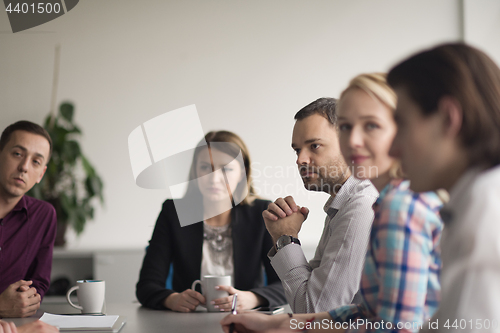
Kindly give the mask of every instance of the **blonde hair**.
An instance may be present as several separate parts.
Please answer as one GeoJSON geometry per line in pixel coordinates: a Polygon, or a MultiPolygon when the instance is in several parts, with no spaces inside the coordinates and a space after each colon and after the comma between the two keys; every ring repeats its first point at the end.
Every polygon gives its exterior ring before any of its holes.
{"type": "Polygon", "coordinates": [[[394,112],[396,107],[397,99],[395,92],[393,90],[388,84],[386,79],[387,75],[386,73],[366,73],[355,76],[350,82],[348,86],[341,94],[338,103],[340,104],[346,92],[352,89],[361,89],[371,96],[371,97],[379,100],[387,106],[394,112]]]}
{"type": "MultiPolygon", "coordinates": [[[[374,99],[377,99],[384,104],[394,113],[397,102],[397,95],[387,82],[387,73],[366,73],[355,76],[349,83],[346,89],[343,90],[337,103],[339,108],[342,103],[344,97],[347,92],[353,89],[361,89],[374,99]]],[[[404,174],[399,160],[396,160],[391,167],[389,171],[390,178],[403,178],[404,174]]]]}

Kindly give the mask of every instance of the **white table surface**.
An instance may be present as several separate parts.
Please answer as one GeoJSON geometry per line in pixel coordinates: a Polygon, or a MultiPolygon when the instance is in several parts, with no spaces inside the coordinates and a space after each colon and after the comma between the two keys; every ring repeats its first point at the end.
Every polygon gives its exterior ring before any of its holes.
{"type": "MultiPolygon", "coordinates": [[[[219,322],[227,314],[223,313],[209,313],[204,309],[198,308],[197,312],[189,313],[180,313],[169,311],[157,310],[153,310],[142,307],[139,303],[108,303],[106,312],[110,315],[118,315],[126,317],[126,323],[119,333],[168,333],[172,332],[201,333],[223,332],[219,322]]],[[[22,318],[10,319],[10,321],[14,321],[18,326],[35,320],[43,315],[44,311],[49,313],[60,314],[78,313],[79,311],[71,307],[67,304],[59,303],[42,304],[40,309],[35,316],[27,318],[22,318]]]]}

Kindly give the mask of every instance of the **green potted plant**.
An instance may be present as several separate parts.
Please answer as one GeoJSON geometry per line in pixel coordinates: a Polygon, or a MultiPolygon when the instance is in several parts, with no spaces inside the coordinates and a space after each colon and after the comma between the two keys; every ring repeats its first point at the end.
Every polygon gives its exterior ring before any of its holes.
{"type": "Polygon", "coordinates": [[[70,103],[62,103],[59,108],[58,113],[54,115],[52,113],[47,116],[44,123],[44,127],[50,135],[53,141],[53,149],[52,156],[47,166],[46,172],[41,182],[32,188],[28,195],[51,203],[56,210],[58,223],[55,246],[65,246],[65,236],[67,226],[71,226],[78,235],[83,231],[87,221],[93,218],[96,199],[100,200],[101,206],[104,202],[103,193],[103,183],[100,176],[96,173],[95,169],[82,152],[77,140],[82,133],[78,126],[73,122],[74,106],[70,103]]]}

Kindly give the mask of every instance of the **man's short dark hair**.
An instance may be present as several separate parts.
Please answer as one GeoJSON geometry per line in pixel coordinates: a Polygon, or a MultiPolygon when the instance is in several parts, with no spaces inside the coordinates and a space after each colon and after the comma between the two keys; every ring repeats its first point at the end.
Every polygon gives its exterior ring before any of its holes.
{"type": "Polygon", "coordinates": [[[318,114],[328,120],[333,126],[337,126],[337,116],[336,111],[337,99],[334,98],[324,97],[320,98],[304,107],[296,113],[294,119],[297,120],[301,120],[314,114],[318,114]]]}
{"type": "Polygon", "coordinates": [[[8,126],[2,133],[0,139],[0,151],[2,151],[11,138],[13,132],[18,131],[24,131],[44,137],[49,143],[50,148],[49,152],[49,156],[47,158],[47,163],[50,158],[52,154],[52,140],[48,132],[44,128],[39,125],[29,121],[22,120],[8,126]]]}

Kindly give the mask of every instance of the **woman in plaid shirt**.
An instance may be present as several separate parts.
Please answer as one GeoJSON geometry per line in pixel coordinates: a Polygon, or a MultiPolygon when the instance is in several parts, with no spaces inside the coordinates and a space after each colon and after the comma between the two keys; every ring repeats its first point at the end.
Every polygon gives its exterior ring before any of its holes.
{"type": "Polygon", "coordinates": [[[415,193],[409,189],[409,181],[403,179],[399,162],[389,156],[389,150],[396,132],[396,125],[392,115],[397,104],[395,94],[386,82],[385,74],[361,74],[354,78],[341,95],[338,108],[339,141],[345,159],[352,169],[354,175],[359,178],[369,178],[381,194],[374,205],[375,216],[370,237],[360,288],[363,298],[363,303],[344,306],[329,312],[335,322],[357,322],[356,328],[348,330],[357,332],[372,331],[386,332],[397,331],[415,332],[427,325],[427,321],[438,308],[440,292],[439,274],[441,264],[439,246],[442,224],[439,214],[442,202],[435,192],[415,193]]]}
{"type": "Polygon", "coordinates": [[[354,177],[371,180],[380,193],[379,198],[374,205],[375,215],[361,280],[362,303],[347,305],[325,313],[265,317],[249,314],[226,317],[222,323],[225,331],[231,321],[243,325],[239,332],[256,331],[276,327],[289,329],[316,328],[342,332],[388,332],[399,331],[416,332],[427,325],[427,321],[437,309],[440,292],[439,274],[441,265],[439,246],[442,224],[439,214],[442,202],[435,192],[415,193],[410,190],[408,181],[403,180],[399,162],[389,156],[389,150],[397,129],[393,116],[396,105],[396,93],[386,84],[385,74],[373,73],[356,76],[340,96],[337,109],[340,147],[354,177]],[[313,318],[315,322],[307,322],[313,318]]]}

